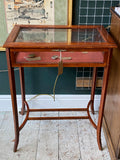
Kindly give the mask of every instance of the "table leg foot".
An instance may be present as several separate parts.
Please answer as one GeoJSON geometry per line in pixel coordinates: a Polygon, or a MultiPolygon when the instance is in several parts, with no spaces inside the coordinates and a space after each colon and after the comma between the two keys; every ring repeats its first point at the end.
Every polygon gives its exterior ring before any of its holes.
{"type": "Polygon", "coordinates": [[[97,135],[97,141],[99,149],[100,150],[102,150],[102,146],[101,139],[101,134],[99,135],[97,135]]]}
{"type": "Polygon", "coordinates": [[[19,134],[15,139],[13,151],[16,152],[17,150],[18,145],[19,141],[19,134]]]}

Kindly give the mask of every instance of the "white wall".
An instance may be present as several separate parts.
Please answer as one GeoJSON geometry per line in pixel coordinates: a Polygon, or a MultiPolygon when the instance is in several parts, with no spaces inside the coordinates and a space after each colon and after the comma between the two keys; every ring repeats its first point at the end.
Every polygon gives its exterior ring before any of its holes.
{"type": "MultiPolygon", "coordinates": [[[[70,108],[79,108],[86,107],[88,102],[90,98],[90,95],[56,95],[56,100],[54,101],[52,97],[47,95],[41,95],[36,98],[28,102],[30,107],[33,108],[70,108]]],[[[12,109],[11,100],[11,96],[9,95],[0,95],[0,111],[11,111],[12,109]]],[[[100,99],[100,95],[96,95],[95,98],[95,111],[98,111],[99,109],[100,99]]],[[[17,95],[18,110],[20,110],[21,106],[21,95],[17,95]]],[[[28,100],[32,98],[35,95],[26,95],[26,99],[28,100]]]]}

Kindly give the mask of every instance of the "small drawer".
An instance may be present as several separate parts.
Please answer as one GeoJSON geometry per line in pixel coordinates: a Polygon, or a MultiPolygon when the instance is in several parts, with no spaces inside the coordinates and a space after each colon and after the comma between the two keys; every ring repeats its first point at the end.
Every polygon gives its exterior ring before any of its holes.
{"type": "Polygon", "coordinates": [[[103,63],[104,61],[104,52],[100,52],[96,51],[98,52],[62,52],[63,62],[66,63],[72,63],[70,62],[75,63],[103,63]],[[71,60],[69,60],[69,57],[71,57],[71,60]],[[68,56],[68,60],[67,58],[68,56]]]}
{"type": "Polygon", "coordinates": [[[41,63],[48,64],[48,63],[50,64],[57,63],[59,62],[59,57],[60,53],[58,52],[19,52],[15,54],[15,62],[18,63],[41,63]],[[54,59],[54,56],[57,56],[58,58],[54,59]],[[31,56],[32,55],[34,56],[31,56]]]}
{"type": "Polygon", "coordinates": [[[62,53],[58,52],[21,52],[15,53],[15,63],[17,64],[22,63],[27,64],[25,63],[32,64],[30,63],[35,64],[58,64],[61,58],[63,62],[63,64],[71,64],[69,63],[73,64],[86,63],[104,63],[104,53],[102,52],[74,52],[70,51],[68,52],[60,52],[62,53]]]}

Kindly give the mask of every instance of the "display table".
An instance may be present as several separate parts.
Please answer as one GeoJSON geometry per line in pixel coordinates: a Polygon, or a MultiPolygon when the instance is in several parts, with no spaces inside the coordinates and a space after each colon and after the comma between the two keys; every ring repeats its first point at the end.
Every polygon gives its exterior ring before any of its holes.
{"type": "Polygon", "coordinates": [[[104,108],[108,75],[110,60],[112,52],[112,48],[116,48],[116,45],[110,36],[105,29],[101,26],[46,26],[24,25],[15,25],[4,45],[6,52],[8,67],[9,78],[11,95],[14,121],[15,135],[14,151],[16,151],[18,146],[20,130],[23,128],[27,120],[50,120],[59,119],[57,120],[66,119],[89,119],[91,123],[97,132],[97,140],[100,151],[102,149],[101,142],[101,130],[104,108]],[[73,108],[53,109],[55,108],[47,109],[30,109],[28,104],[25,99],[24,69],[24,67],[59,67],[94,67],[93,72],[93,83],[91,91],[91,97],[86,108],[73,108]],[[97,67],[104,67],[103,85],[102,88],[100,106],[99,111],[98,124],[96,125],[92,119],[90,115],[90,106],[93,114],[94,112],[94,97],[95,91],[96,77],[97,67]],[[22,108],[21,113],[24,114],[25,106],[27,107],[26,117],[23,123],[19,127],[16,95],[14,71],[14,67],[19,67],[20,73],[20,77],[22,100],[22,108]],[[30,117],[28,112],[41,112],[44,111],[86,111],[88,116],[66,117],[30,117]]]}

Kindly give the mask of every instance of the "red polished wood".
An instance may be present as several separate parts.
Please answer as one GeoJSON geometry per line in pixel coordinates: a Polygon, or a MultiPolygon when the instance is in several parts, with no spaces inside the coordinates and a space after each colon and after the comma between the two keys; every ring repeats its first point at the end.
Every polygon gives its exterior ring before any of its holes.
{"type": "Polygon", "coordinates": [[[95,94],[96,82],[97,72],[97,68],[95,66],[93,69],[93,76],[92,83],[91,96],[92,103],[91,106],[91,110],[94,115],[94,98],[95,94]]]}
{"type": "Polygon", "coordinates": [[[71,116],[67,116],[65,117],[29,117],[28,120],[64,120],[68,119],[66,120],[80,119],[89,119],[89,117],[87,116],[80,116],[72,117],[74,116],[69,117],[71,116]]]}
{"type": "Polygon", "coordinates": [[[65,112],[72,111],[87,111],[87,108],[67,108],[69,109],[65,108],[57,108],[53,109],[29,109],[30,112],[43,112],[48,111],[46,112],[57,111],[65,112]]]}
{"type": "Polygon", "coordinates": [[[99,149],[102,150],[101,139],[101,131],[103,116],[105,103],[106,93],[107,88],[108,76],[110,64],[110,59],[112,55],[112,50],[110,49],[108,53],[106,54],[108,54],[107,63],[106,67],[104,68],[103,83],[101,97],[100,105],[99,112],[98,122],[97,129],[97,138],[99,149]]]}
{"type": "Polygon", "coordinates": [[[25,88],[24,75],[24,68],[22,67],[20,67],[19,70],[20,79],[21,89],[22,103],[22,105],[21,114],[24,115],[25,109],[25,103],[24,105],[25,97],[25,88]]]}
{"type": "MultiPolygon", "coordinates": [[[[16,151],[18,146],[20,129],[21,130],[28,120],[36,120],[59,119],[89,119],[94,128],[97,129],[97,140],[100,151],[102,149],[101,140],[101,129],[103,116],[107,85],[110,62],[112,52],[112,48],[116,48],[117,47],[112,38],[102,26],[50,26],[28,25],[16,25],[13,29],[5,43],[4,46],[6,49],[6,53],[9,73],[9,77],[11,94],[14,121],[15,135],[14,151],[16,151]],[[87,108],[83,108],[79,109],[80,108],[64,109],[66,108],[60,109],[29,109],[29,106],[25,99],[25,95],[24,74],[23,67],[58,67],[58,61],[51,61],[51,59],[46,56],[46,59],[44,59],[47,52],[48,56],[50,52],[51,56],[56,49],[66,50],[62,51],[64,56],[71,56],[73,60],[63,60],[63,67],[94,67],[93,76],[93,84],[91,92],[91,97],[88,103],[87,108]],[[15,41],[21,29],[22,28],[39,28],[44,29],[42,28],[61,29],[97,29],[98,33],[98,37],[100,35],[104,41],[102,42],[72,42],[68,40],[67,42],[52,42],[47,43],[33,42],[17,42],[15,41]],[[98,123],[96,126],[90,115],[89,109],[91,105],[91,109],[94,114],[94,97],[95,93],[96,77],[97,67],[104,67],[103,85],[102,89],[100,105],[98,123]],[[20,73],[21,92],[22,96],[22,115],[24,112],[24,105],[26,105],[27,111],[26,117],[22,124],[21,124],[19,128],[18,118],[17,107],[16,96],[15,81],[14,72],[13,67],[19,67],[20,73]],[[89,116],[73,117],[29,117],[29,112],[41,112],[44,111],[86,111],[89,116]],[[28,62],[24,59],[26,55],[33,51],[34,53],[40,55],[45,61],[38,61],[34,62],[32,61],[28,62]],[[83,55],[82,52],[89,52],[85,55],[83,55]],[[74,51],[74,54],[70,53],[74,51]]],[[[55,54],[60,54],[60,51],[56,51],[55,54]]]]}
{"type": "Polygon", "coordinates": [[[18,114],[17,107],[16,92],[15,81],[14,70],[12,66],[11,68],[11,63],[10,58],[9,49],[6,49],[6,55],[8,67],[8,73],[9,77],[10,89],[11,94],[12,106],[13,113],[14,125],[15,137],[14,150],[13,148],[14,152],[16,152],[19,141],[19,127],[18,114]]]}
{"type": "Polygon", "coordinates": [[[113,48],[117,46],[115,44],[111,37],[104,28],[103,26],[58,26],[47,26],[29,25],[15,25],[15,26],[12,31],[7,40],[3,46],[5,48],[21,48],[22,49],[27,48],[35,48],[48,49],[50,48],[55,49],[53,48],[68,49],[66,48],[71,49],[82,48],[86,49],[91,48],[113,48]],[[82,29],[89,28],[94,29],[94,28],[98,30],[102,37],[105,41],[105,42],[101,44],[98,42],[92,42],[86,43],[82,42],[78,43],[74,42],[69,43],[67,42],[63,43],[63,42],[50,43],[31,42],[16,42],[14,41],[17,36],[19,31],[22,28],[41,28],[62,29],[82,29]]]}

